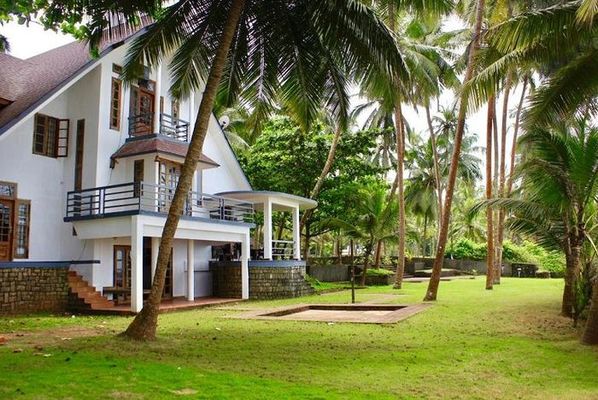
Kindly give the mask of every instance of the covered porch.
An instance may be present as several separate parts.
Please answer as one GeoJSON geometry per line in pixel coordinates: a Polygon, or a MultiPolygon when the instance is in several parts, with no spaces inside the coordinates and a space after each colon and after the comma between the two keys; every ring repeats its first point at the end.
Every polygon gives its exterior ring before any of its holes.
{"type": "Polygon", "coordinates": [[[220,193],[217,195],[243,202],[252,203],[255,211],[263,212],[264,223],[262,232],[263,240],[263,244],[262,249],[256,246],[252,249],[251,260],[301,260],[300,212],[306,210],[315,208],[318,205],[316,201],[303,197],[280,192],[268,191],[230,191],[220,193]],[[275,239],[273,233],[273,212],[289,212],[292,217],[292,240],[275,239]]]}
{"type": "MultiPolygon", "coordinates": [[[[171,290],[160,308],[164,311],[177,309],[194,308],[249,298],[248,266],[250,247],[249,235],[252,224],[237,222],[201,220],[193,218],[182,218],[176,231],[169,270],[166,281],[171,290]],[[234,298],[212,298],[210,274],[208,268],[212,246],[226,243],[236,243],[239,249],[238,259],[241,265],[241,292],[234,298]]],[[[93,239],[94,247],[94,259],[102,260],[99,265],[94,265],[91,273],[80,274],[103,295],[113,299],[124,299],[108,309],[96,310],[100,312],[135,313],[141,311],[153,280],[156,268],[161,235],[165,219],[161,216],[142,214],[101,219],[72,221],[80,239],[93,239]]]]}

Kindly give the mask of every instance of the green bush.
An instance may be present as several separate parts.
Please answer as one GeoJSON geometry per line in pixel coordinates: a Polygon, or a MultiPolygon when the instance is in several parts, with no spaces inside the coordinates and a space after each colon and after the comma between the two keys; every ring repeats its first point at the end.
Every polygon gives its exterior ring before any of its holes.
{"type": "MultiPolygon", "coordinates": [[[[503,260],[509,262],[516,262],[536,264],[542,270],[550,272],[552,277],[562,277],[564,273],[565,265],[564,255],[558,251],[548,250],[530,241],[524,241],[520,246],[509,241],[503,242],[503,260]]],[[[485,260],[487,252],[487,247],[485,243],[476,243],[467,239],[460,239],[448,247],[446,253],[447,257],[457,259],[485,260]]]]}
{"type": "Polygon", "coordinates": [[[454,259],[484,260],[486,257],[487,249],[485,244],[479,244],[472,241],[468,239],[461,239],[449,245],[446,251],[446,257],[454,259]]]}
{"type": "Polygon", "coordinates": [[[373,268],[369,268],[366,273],[366,276],[384,276],[393,275],[394,273],[393,271],[382,268],[377,269],[373,268]]]}

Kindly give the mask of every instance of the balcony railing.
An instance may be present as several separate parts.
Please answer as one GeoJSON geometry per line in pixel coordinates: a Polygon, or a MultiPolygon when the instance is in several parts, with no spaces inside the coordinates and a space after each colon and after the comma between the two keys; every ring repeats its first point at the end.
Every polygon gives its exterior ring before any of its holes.
{"type": "MultiPolygon", "coordinates": [[[[167,214],[173,199],[175,190],[169,187],[141,182],[121,184],[67,192],[66,219],[70,220],[89,219],[123,215],[132,215],[144,212],[167,214]]],[[[182,215],[190,217],[236,222],[253,222],[254,209],[252,203],[196,192],[190,191],[185,202],[182,215]]]]}
{"type": "MultiPolygon", "coordinates": [[[[159,118],[159,134],[184,142],[189,142],[189,122],[179,119],[167,114],[160,113],[159,118]]],[[[154,114],[150,113],[135,115],[129,117],[129,137],[137,137],[149,135],[156,133],[153,126],[154,114]]]]}

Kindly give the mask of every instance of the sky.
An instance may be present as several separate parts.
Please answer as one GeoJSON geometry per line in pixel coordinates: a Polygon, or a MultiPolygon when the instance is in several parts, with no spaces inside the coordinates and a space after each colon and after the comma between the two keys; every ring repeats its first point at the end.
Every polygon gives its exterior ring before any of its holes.
{"type": "MultiPolygon", "coordinates": [[[[25,59],[68,43],[74,40],[71,36],[51,31],[45,31],[40,25],[33,22],[28,26],[20,25],[15,22],[0,25],[0,33],[7,37],[11,47],[10,55],[20,58],[25,59]]],[[[470,133],[478,134],[478,147],[485,148],[486,112],[486,108],[482,107],[479,111],[467,116],[467,124],[470,133]]],[[[429,136],[424,109],[413,110],[413,107],[403,106],[405,117],[411,127],[420,132],[425,137],[429,136]]],[[[439,102],[442,107],[452,107],[454,102],[454,96],[449,90],[440,96],[439,102]]],[[[521,94],[520,89],[516,88],[511,94],[511,99],[509,107],[510,113],[514,110],[521,94]]],[[[507,145],[507,159],[509,161],[512,137],[512,118],[510,118],[507,145]]],[[[449,29],[456,29],[460,27],[460,22],[455,19],[448,19],[447,24],[449,29]]],[[[497,98],[497,116],[502,115],[502,98],[497,98]]],[[[356,97],[354,101],[358,105],[360,100],[356,97]]],[[[484,156],[481,152],[479,156],[483,161],[484,156]]],[[[433,106],[432,113],[436,111],[433,106]]],[[[486,172],[482,167],[482,173],[486,172]]],[[[498,122],[500,128],[500,118],[498,122]]]]}

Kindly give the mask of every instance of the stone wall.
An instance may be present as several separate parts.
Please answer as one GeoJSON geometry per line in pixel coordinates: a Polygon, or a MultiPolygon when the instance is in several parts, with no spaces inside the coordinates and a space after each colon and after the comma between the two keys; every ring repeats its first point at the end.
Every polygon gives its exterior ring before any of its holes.
{"type": "MultiPolygon", "coordinates": [[[[249,294],[251,299],[269,299],[297,297],[313,294],[314,290],[305,279],[305,264],[301,262],[280,262],[278,266],[276,261],[268,262],[255,261],[249,265],[249,294]]],[[[209,267],[213,275],[214,296],[233,298],[241,298],[241,271],[240,262],[212,262],[209,267]]]]}
{"type": "Polygon", "coordinates": [[[28,313],[45,311],[54,312],[61,312],[66,310],[68,298],[68,266],[55,267],[33,266],[2,266],[0,270],[0,314],[9,314],[28,313]]]}
{"type": "Polygon", "coordinates": [[[325,266],[315,265],[311,266],[307,265],[307,273],[312,277],[322,282],[335,282],[350,281],[350,267],[347,265],[333,265],[325,266]]]}

